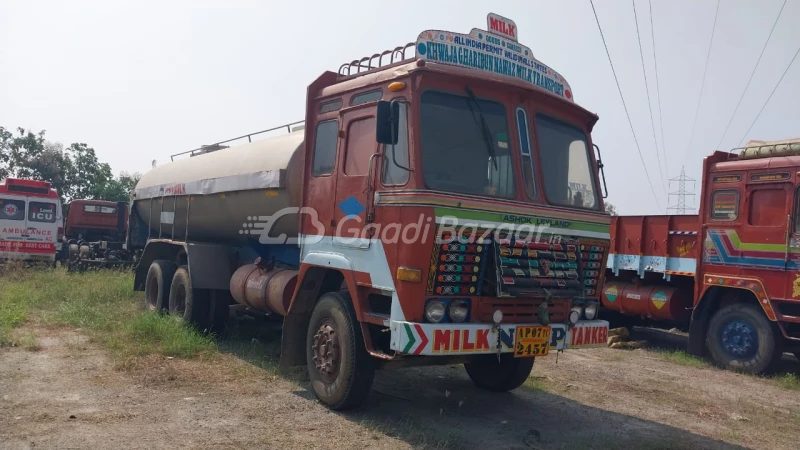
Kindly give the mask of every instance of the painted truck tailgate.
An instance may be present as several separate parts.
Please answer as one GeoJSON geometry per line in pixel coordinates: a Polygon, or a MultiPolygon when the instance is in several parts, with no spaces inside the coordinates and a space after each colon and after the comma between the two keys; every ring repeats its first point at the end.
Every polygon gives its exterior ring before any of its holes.
{"type": "Polygon", "coordinates": [[[698,240],[698,234],[700,227],[697,215],[655,215],[653,216],[613,216],[611,224],[611,245],[607,268],[617,276],[621,270],[633,271],[643,277],[646,272],[662,273],[666,276],[676,275],[693,276],[696,269],[696,263],[700,250],[698,240]]]}

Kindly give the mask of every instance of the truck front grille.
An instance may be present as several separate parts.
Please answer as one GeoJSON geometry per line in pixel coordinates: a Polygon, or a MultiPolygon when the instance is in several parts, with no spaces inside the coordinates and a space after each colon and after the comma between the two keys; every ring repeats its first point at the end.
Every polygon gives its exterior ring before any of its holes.
{"type": "Polygon", "coordinates": [[[506,298],[572,298],[587,298],[596,299],[598,295],[597,287],[602,280],[604,257],[608,247],[608,242],[569,237],[541,236],[535,240],[520,240],[504,235],[477,230],[474,234],[466,234],[456,237],[446,233],[436,234],[441,238],[433,248],[427,283],[427,295],[438,295],[488,296],[506,298]]]}

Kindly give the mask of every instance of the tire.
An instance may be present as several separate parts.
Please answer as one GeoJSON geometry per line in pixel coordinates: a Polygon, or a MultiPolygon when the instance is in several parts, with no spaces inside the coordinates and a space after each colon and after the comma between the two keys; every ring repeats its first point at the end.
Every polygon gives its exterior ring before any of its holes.
{"type": "Polygon", "coordinates": [[[726,306],[715,313],[710,320],[707,335],[707,345],[713,359],[718,365],[726,369],[756,374],[767,373],[774,369],[775,364],[781,356],[780,342],[777,337],[775,328],[759,308],[753,305],[736,303],[726,306]]]}
{"type": "Polygon", "coordinates": [[[209,303],[210,296],[207,290],[192,289],[191,280],[187,266],[181,266],[176,270],[172,280],[169,296],[169,314],[180,319],[202,331],[207,330],[209,325],[210,308],[209,303]]]}
{"type": "MultiPolygon", "coordinates": [[[[166,260],[155,260],[151,264],[148,270],[145,282],[145,305],[148,310],[155,312],[162,312],[168,308],[169,302],[170,286],[177,267],[174,263],[166,260]]],[[[68,264],[68,268],[71,268],[72,264],[68,264]]]]}
{"type": "Polygon", "coordinates": [[[496,356],[486,357],[482,357],[472,362],[464,364],[467,373],[476,386],[483,389],[494,392],[507,392],[515,389],[521,386],[528,378],[532,370],[535,358],[514,358],[511,354],[502,355],[499,363],[496,356]]]}
{"type": "Polygon", "coordinates": [[[307,334],[306,351],[307,365],[313,391],[320,402],[334,410],[341,410],[358,407],[364,404],[371,389],[375,371],[375,361],[366,351],[360,326],[356,319],[350,297],[346,292],[330,292],[321,296],[312,313],[307,334]],[[327,355],[318,355],[324,351],[327,355]]]}
{"type": "Polygon", "coordinates": [[[229,317],[229,309],[231,297],[230,292],[225,290],[214,290],[210,292],[209,307],[209,332],[214,334],[218,337],[223,336],[226,330],[229,317]]]}

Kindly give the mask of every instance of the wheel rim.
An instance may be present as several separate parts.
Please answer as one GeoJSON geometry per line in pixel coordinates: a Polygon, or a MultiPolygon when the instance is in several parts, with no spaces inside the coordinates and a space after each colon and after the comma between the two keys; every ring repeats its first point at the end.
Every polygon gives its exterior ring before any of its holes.
{"type": "Polygon", "coordinates": [[[177,289],[175,296],[175,302],[174,311],[176,315],[181,316],[184,314],[186,307],[186,290],[184,286],[180,285],[177,289]]]}
{"type": "Polygon", "coordinates": [[[148,285],[148,291],[146,297],[147,305],[150,310],[155,310],[157,307],[157,301],[158,293],[159,289],[156,277],[152,277],[148,285]]]}
{"type": "Polygon", "coordinates": [[[337,329],[335,322],[331,318],[326,318],[321,322],[317,331],[314,336],[312,348],[313,352],[313,361],[315,368],[323,380],[328,383],[333,382],[337,377],[340,365],[341,358],[341,354],[337,329]]]}
{"type": "Polygon", "coordinates": [[[753,357],[757,353],[758,347],[758,336],[756,328],[749,322],[742,320],[733,320],[728,322],[722,327],[721,334],[721,340],[723,349],[731,356],[744,359],[753,357]]]}

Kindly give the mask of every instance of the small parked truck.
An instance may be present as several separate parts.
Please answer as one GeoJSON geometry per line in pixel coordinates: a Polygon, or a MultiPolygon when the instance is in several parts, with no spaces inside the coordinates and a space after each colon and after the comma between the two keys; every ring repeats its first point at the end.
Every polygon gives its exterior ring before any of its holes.
{"type": "Polygon", "coordinates": [[[490,13],[487,29],[461,34],[435,30],[422,32],[414,43],[342,65],[338,72],[325,72],[308,86],[305,123],[285,126],[288,134],[237,145],[227,141],[200,148],[143,175],[134,192],[129,224],[129,247],[144,250],[135,273],[135,288],[145,292],[147,306],[154,311],[167,310],[202,329],[222,331],[232,302],[283,320],[281,366],[306,365],[317,399],[335,410],[362,404],[370,390],[375,369],[430,364],[462,364],[477,386],[493,391],[510,391],[528,378],[535,359],[564,349],[605,345],[609,323],[598,319],[599,291],[608,250],[610,217],[603,212],[599,154],[589,135],[598,117],[574,103],[570,85],[557,72],[535,59],[532,51],[518,42],[514,22],[490,13]]]}
{"type": "Polygon", "coordinates": [[[128,203],[97,200],[78,199],[71,201],[64,206],[65,214],[62,261],[67,265],[70,270],[79,270],[91,267],[119,267],[130,266],[133,262],[130,254],[127,250],[125,242],[127,233],[128,215],[128,203]]]}
{"type": "Polygon", "coordinates": [[[604,308],[632,316],[689,324],[689,352],[696,355],[710,355],[716,363],[726,368],[754,373],[769,372],[784,352],[792,352],[800,358],[800,139],[777,142],[752,141],[737,154],[717,151],[704,159],[702,192],[698,215],[629,216],[612,218],[611,247],[602,299],[604,308]]]}

